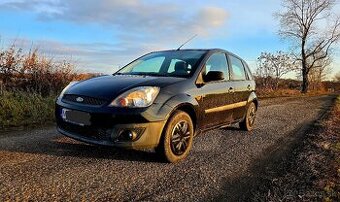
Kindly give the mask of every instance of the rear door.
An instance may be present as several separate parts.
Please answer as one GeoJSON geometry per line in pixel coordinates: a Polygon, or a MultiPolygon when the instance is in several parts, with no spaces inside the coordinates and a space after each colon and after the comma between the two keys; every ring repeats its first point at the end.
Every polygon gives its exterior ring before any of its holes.
{"type": "Polygon", "coordinates": [[[234,98],[233,96],[234,104],[234,108],[233,119],[237,120],[243,118],[244,114],[246,110],[246,106],[248,98],[252,89],[252,84],[250,80],[249,81],[249,76],[246,72],[244,64],[242,60],[236,56],[235,56],[231,54],[227,54],[230,65],[231,75],[230,74],[232,86],[234,87],[234,98]]]}
{"type": "Polygon", "coordinates": [[[202,94],[202,105],[201,105],[204,110],[204,119],[203,123],[206,129],[218,125],[231,122],[232,116],[232,112],[226,108],[233,103],[233,93],[231,83],[229,82],[230,78],[229,65],[225,53],[221,52],[218,52],[211,55],[207,61],[203,70],[202,74],[205,75],[210,71],[220,71],[224,73],[224,80],[220,81],[215,81],[207,82],[201,87],[200,91],[202,94]]]}

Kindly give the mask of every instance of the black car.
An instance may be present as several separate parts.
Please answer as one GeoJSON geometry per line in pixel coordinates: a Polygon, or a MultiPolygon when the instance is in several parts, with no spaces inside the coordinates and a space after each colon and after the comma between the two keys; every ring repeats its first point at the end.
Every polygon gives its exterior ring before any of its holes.
{"type": "Polygon", "coordinates": [[[204,50],[200,49],[192,50],[173,50],[153,52],[145,55],[135,60],[112,75],[98,77],[82,81],[70,83],[63,91],[57,99],[55,112],[58,131],[67,136],[83,142],[103,145],[137,149],[144,148],[153,148],[169,162],[176,162],[185,158],[192,147],[193,139],[196,135],[208,130],[232,124],[239,123],[240,128],[248,131],[252,129],[258,105],[258,101],[255,91],[255,82],[245,61],[232,53],[219,49],[204,50]]]}

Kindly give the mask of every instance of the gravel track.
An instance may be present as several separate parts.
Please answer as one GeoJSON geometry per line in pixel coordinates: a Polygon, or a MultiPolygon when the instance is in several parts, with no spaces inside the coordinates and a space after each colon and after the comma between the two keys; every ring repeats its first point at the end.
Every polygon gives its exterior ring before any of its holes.
{"type": "Polygon", "coordinates": [[[307,127],[321,116],[331,106],[334,96],[317,96],[315,97],[287,98],[276,98],[261,101],[257,117],[255,129],[250,133],[241,131],[236,127],[231,127],[210,131],[195,138],[192,152],[186,160],[177,164],[162,163],[152,151],[135,151],[93,146],[81,143],[62,136],[53,128],[46,128],[24,131],[17,131],[9,132],[0,135],[0,201],[8,200],[71,201],[87,200],[105,201],[109,200],[130,201],[181,201],[203,201],[218,200],[233,201],[237,200],[246,193],[249,186],[257,186],[253,180],[257,173],[254,165],[258,168],[265,167],[265,162],[261,159],[270,157],[273,152],[287,146],[290,141],[297,140],[297,134],[302,133],[307,127]]]}

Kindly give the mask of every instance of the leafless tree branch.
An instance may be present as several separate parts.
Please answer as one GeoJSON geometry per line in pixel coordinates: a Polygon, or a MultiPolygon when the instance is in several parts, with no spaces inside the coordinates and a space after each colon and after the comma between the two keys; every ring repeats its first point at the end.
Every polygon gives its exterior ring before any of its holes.
{"type": "Polygon", "coordinates": [[[283,0],[283,5],[284,11],[277,14],[280,20],[281,28],[279,31],[280,35],[284,36],[285,38],[289,38],[298,49],[299,54],[293,54],[297,57],[297,61],[301,61],[301,69],[303,80],[302,92],[307,92],[309,83],[308,78],[308,74],[313,68],[317,68],[324,65],[321,63],[326,63],[331,55],[332,46],[340,40],[340,18],[336,17],[334,23],[330,25],[326,23],[331,21],[333,16],[332,13],[332,9],[335,4],[335,0],[283,0]],[[329,28],[320,26],[326,24],[329,28]]]}

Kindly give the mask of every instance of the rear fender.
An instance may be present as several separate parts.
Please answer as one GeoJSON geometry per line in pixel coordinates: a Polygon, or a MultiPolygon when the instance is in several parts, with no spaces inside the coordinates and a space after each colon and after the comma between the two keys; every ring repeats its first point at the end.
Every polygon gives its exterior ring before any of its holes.
{"type": "Polygon", "coordinates": [[[257,108],[258,108],[259,102],[258,103],[258,98],[255,92],[253,92],[249,95],[248,99],[247,104],[248,107],[250,103],[253,102],[254,102],[257,108]]]}
{"type": "Polygon", "coordinates": [[[259,101],[258,103],[258,98],[255,92],[251,92],[251,93],[248,98],[247,103],[245,110],[244,115],[242,120],[244,120],[246,116],[247,110],[250,104],[253,102],[255,103],[257,109],[258,109],[259,101]]]}

